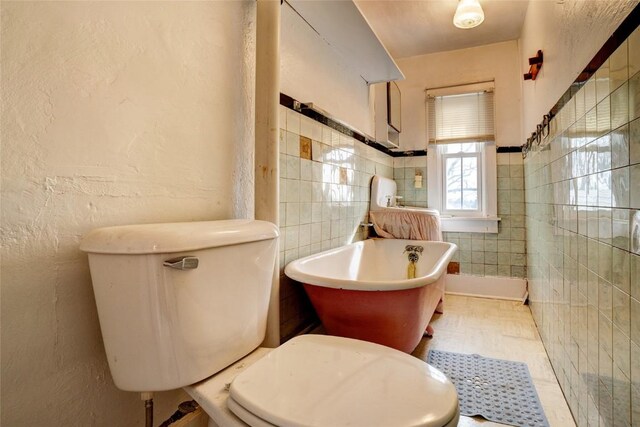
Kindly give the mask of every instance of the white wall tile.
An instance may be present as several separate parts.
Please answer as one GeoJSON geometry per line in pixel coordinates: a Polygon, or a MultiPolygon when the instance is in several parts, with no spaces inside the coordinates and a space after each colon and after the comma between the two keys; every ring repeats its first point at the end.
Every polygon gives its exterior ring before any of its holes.
{"type": "Polygon", "coordinates": [[[300,181],[300,202],[305,203],[310,203],[312,200],[312,185],[311,181],[300,181]]]}
{"type": "Polygon", "coordinates": [[[311,204],[312,210],[312,223],[318,223],[322,221],[322,203],[313,203],[311,204]]]}
{"type": "Polygon", "coordinates": [[[509,164],[512,165],[521,165],[523,164],[523,160],[522,153],[518,152],[519,153],[509,153],[509,164]]]}
{"type": "Polygon", "coordinates": [[[300,114],[292,110],[287,109],[286,127],[287,131],[291,132],[297,135],[300,135],[300,114]]]}
{"type": "Polygon", "coordinates": [[[286,227],[282,230],[285,237],[285,251],[292,249],[296,249],[299,245],[299,226],[292,226],[290,227],[286,227]]]}
{"type": "Polygon", "coordinates": [[[496,157],[497,165],[509,165],[510,163],[510,153],[497,153],[496,157]]]}
{"type": "Polygon", "coordinates": [[[300,135],[312,139],[313,133],[313,129],[315,121],[309,118],[310,117],[301,116],[300,119],[300,135]]]}
{"type": "Polygon", "coordinates": [[[313,179],[312,168],[312,163],[314,163],[310,160],[300,158],[300,179],[304,181],[312,181],[313,179]]]}
{"type": "Polygon", "coordinates": [[[315,182],[321,183],[323,181],[322,176],[323,176],[322,171],[322,163],[317,162],[313,161],[315,162],[312,162],[312,181],[315,182]]]}
{"type": "Polygon", "coordinates": [[[286,197],[285,202],[299,202],[300,198],[300,181],[293,179],[286,179],[286,197]]]}
{"type": "MultiPolygon", "coordinates": [[[[300,203],[286,203],[286,209],[285,226],[295,226],[299,224],[300,220],[300,203]]],[[[289,249],[291,248],[286,248],[289,249]]]]}
{"type": "Polygon", "coordinates": [[[305,203],[301,203],[300,208],[300,223],[303,224],[308,224],[312,222],[312,204],[307,202],[305,203]]]}
{"type": "Polygon", "coordinates": [[[284,106],[280,105],[278,109],[279,117],[279,125],[280,129],[286,129],[287,113],[288,109],[284,106]]]}
{"type": "Polygon", "coordinates": [[[311,242],[311,225],[309,224],[303,224],[305,225],[300,225],[299,230],[299,245],[301,246],[305,246],[310,244],[311,242]]]}
{"type": "Polygon", "coordinates": [[[323,143],[327,145],[331,145],[332,137],[332,130],[330,127],[322,125],[321,128],[322,138],[319,140],[323,143]]]}
{"type": "Polygon", "coordinates": [[[286,152],[288,155],[295,156],[299,157],[300,153],[300,148],[299,135],[295,133],[291,132],[286,132],[286,152]]]}
{"type": "Polygon", "coordinates": [[[300,180],[300,157],[291,156],[287,155],[286,162],[286,178],[291,179],[300,180]]]}

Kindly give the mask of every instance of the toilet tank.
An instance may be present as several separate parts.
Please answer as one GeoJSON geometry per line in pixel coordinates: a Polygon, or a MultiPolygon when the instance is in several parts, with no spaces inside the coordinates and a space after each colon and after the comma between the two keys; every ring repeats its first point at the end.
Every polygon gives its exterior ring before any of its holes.
{"type": "Polygon", "coordinates": [[[248,220],[219,221],[122,226],[97,229],[86,234],[79,248],[88,253],[92,281],[108,363],[116,386],[126,391],[159,391],[180,388],[208,377],[249,353],[260,345],[265,335],[267,314],[277,248],[278,228],[269,222],[248,220]]]}

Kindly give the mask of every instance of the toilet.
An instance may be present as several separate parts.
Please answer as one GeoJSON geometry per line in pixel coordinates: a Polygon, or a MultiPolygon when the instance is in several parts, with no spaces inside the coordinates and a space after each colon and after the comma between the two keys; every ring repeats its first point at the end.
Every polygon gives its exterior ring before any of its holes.
{"type": "Polygon", "coordinates": [[[252,220],[221,221],[136,225],[96,229],[85,236],[79,247],[88,254],[93,286],[108,363],[116,386],[125,391],[150,392],[184,388],[210,416],[209,426],[309,426],[325,427],[422,426],[427,427],[456,426],[459,418],[458,400],[454,386],[441,372],[415,357],[381,345],[347,338],[319,335],[301,335],[274,349],[260,347],[265,335],[267,314],[278,241],[278,228],[271,223],[252,220]]]}

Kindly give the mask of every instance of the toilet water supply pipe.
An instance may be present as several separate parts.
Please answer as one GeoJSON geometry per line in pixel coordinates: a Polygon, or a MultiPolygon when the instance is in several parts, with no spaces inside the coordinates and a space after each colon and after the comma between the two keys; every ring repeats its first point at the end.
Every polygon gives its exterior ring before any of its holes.
{"type": "Polygon", "coordinates": [[[153,392],[143,392],[139,395],[141,395],[141,400],[144,401],[145,409],[145,427],[153,427],[153,392]]]}
{"type": "MultiPolygon", "coordinates": [[[[255,166],[254,211],[255,219],[268,221],[279,225],[279,134],[280,60],[280,28],[281,4],[280,0],[257,0],[256,38],[256,71],[255,108],[255,166]]],[[[276,348],[280,343],[279,292],[279,255],[276,251],[276,256],[268,314],[266,335],[262,346],[276,348]]]]}

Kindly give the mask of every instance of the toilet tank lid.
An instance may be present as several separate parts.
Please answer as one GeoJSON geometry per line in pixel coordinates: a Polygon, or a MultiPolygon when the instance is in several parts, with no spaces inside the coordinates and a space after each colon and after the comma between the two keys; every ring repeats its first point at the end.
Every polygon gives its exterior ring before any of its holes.
{"type": "Polygon", "coordinates": [[[107,254],[145,254],[181,252],[218,247],[277,238],[279,234],[278,228],[273,224],[266,221],[239,219],[230,220],[132,225],[108,227],[95,229],[88,233],[81,241],[80,248],[83,252],[107,254]]]}

